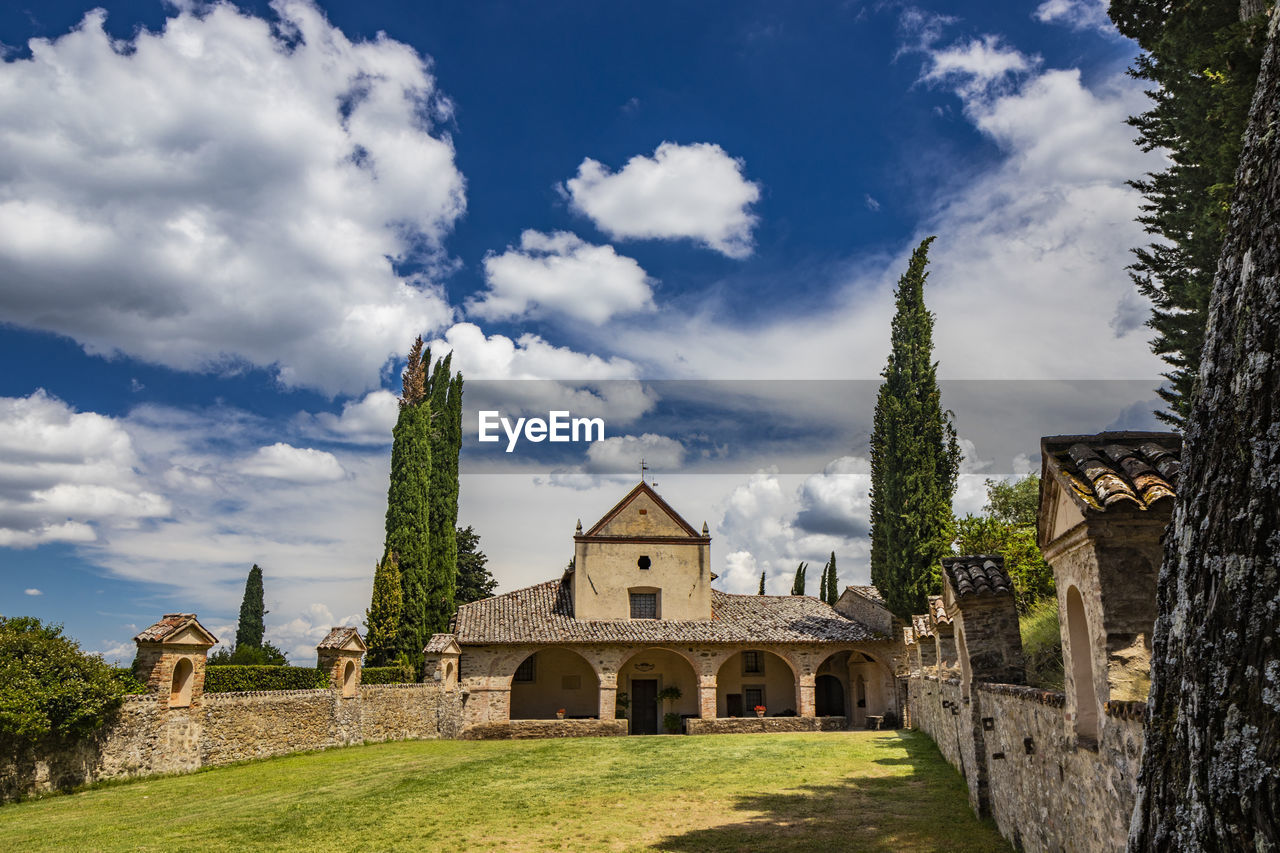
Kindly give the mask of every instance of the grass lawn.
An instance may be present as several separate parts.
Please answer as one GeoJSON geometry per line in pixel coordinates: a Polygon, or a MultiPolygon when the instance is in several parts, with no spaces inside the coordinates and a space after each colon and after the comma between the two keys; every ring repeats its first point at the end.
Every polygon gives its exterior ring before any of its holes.
{"type": "Polygon", "coordinates": [[[482,851],[656,850],[661,851],[1009,851],[991,822],[978,821],[969,809],[964,783],[925,736],[916,733],[850,732],[836,733],[504,741],[420,741],[370,745],[261,761],[181,776],[134,781],[0,807],[0,846],[7,850],[97,850],[482,851]]]}

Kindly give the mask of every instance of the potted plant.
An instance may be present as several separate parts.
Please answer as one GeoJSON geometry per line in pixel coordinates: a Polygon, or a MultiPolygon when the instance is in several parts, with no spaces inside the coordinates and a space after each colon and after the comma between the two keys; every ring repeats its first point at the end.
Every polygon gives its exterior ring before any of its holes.
{"type": "Polygon", "coordinates": [[[615,700],[616,707],[615,716],[618,718],[627,718],[630,702],[628,693],[623,691],[618,691],[615,700]]]}
{"type": "MultiPolygon", "coordinates": [[[[682,697],[682,692],[679,687],[672,685],[658,691],[656,698],[665,711],[667,702],[677,700],[682,697]]],[[[663,715],[663,726],[665,731],[670,734],[680,733],[681,721],[679,715],[675,713],[669,712],[663,715]]]]}
{"type": "Polygon", "coordinates": [[[766,710],[766,706],[762,705],[757,705],[753,707],[757,717],[762,718],[765,716],[766,710]]]}
{"type": "Polygon", "coordinates": [[[556,711],[556,715],[557,719],[563,720],[565,716],[565,709],[561,708],[556,711]]]}

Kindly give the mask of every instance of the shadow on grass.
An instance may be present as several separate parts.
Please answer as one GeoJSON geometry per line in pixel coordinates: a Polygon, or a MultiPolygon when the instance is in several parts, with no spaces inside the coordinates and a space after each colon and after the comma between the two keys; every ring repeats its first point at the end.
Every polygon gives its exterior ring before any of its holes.
{"type": "Polygon", "coordinates": [[[711,851],[776,851],[780,853],[826,853],[830,851],[867,851],[871,853],[914,853],[918,851],[945,851],[949,853],[983,853],[1012,850],[990,820],[979,820],[970,809],[964,782],[953,768],[947,765],[935,746],[922,736],[904,736],[894,745],[907,749],[907,757],[874,759],[866,764],[910,766],[908,774],[889,776],[866,773],[851,773],[841,784],[811,785],[785,792],[740,796],[732,809],[752,814],[740,821],[663,838],[650,849],[675,853],[707,853],[711,851]]]}

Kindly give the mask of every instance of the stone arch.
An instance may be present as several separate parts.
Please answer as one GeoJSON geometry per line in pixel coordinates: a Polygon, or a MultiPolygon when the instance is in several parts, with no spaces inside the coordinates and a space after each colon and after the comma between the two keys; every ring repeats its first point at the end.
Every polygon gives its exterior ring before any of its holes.
{"type": "Polygon", "coordinates": [[[850,650],[846,664],[849,684],[847,714],[850,728],[864,727],[868,716],[899,717],[895,677],[892,668],[877,656],[856,648],[850,650]]]}
{"type": "Polygon", "coordinates": [[[169,707],[185,707],[190,706],[194,679],[194,667],[190,658],[182,657],[177,660],[172,670],[169,707]]]}
{"type": "Polygon", "coordinates": [[[683,718],[699,716],[699,668],[697,660],[682,650],[665,646],[635,649],[622,658],[617,669],[617,691],[627,696],[626,715],[630,722],[631,734],[651,734],[663,731],[663,717],[670,712],[683,718]],[[660,702],[648,699],[658,691],[677,686],[681,694],[680,698],[660,702]]]}
{"type": "Polygon", "coordinates": [[[516,656],[505,659],[509,667],[504,676],[510,691],[509,719],[554,719],[562,709],[566,718],[599,718],[599,677],[591,661],[577,650],[560,646],[548,646],[516,656]]]}
{"type": "Polygon", "coordinates": [[[356,663],[352,660],[347,660],[343,668],[341,684],[342,684],[342,697],[353,697],[356,693],[356,663]]]}
{"type": "Polygon", "coordinates": [[[768,716],[796,716],[800,711],[799,668],[787,657],[765,648],[746,648],[735,651],[719,662],[716,673],[716,715],[722,717],[753,717],[757,699],[766,707],[768,716]],[[758,655],[758,666],[753,667],[748,655],[758,655]]]}
{"type": "Polygon", "coordinates": [[[1068,587],[1066,594],[1066,620],[1075,706],[1075,733],[1078,739],[1096,742],[1098,735],[1099,714],[1094,675],[1091,635],[1082,596],[1077,587],[1073,585],[1068,587]]]}

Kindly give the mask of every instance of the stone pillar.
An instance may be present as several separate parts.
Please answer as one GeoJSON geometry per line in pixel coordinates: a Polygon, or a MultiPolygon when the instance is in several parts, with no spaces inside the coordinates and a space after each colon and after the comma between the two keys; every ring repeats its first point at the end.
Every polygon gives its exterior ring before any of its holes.
{"type": "Polygon", "coordinates": [[[460,663],[460,649],[455,635],[439,633],[432,636],[424,650],[424,682],[434,682],[447,692],[453,692],[458,686],[460,663]]]}
{"type": "Polygon", "coordinates": [[[997,683],[1025,684],[1025,672],[1018,616],[1012,582],[1004,568],[1002,557],[997,554],[942,558],[944,602],[947,612],[953,616],[957,642],[957,656],[962,679],[964,695],[968,696],[970,684],[975,680],[997,683]]]}
{"type": "Polygon", "coordinates": [[[352,698],[358,695],[362,672],[361,660],[367,648],[356,628],[347,626],[333,627],[317,647],[318,667],[328,673],[331,688],[339,691],[342,698],[352,698]]]}
{"type": "Polygon", "coordinates": [[[599,675],[599,720],[611,720],[616,719],[617,687],[617,672],[604,672],[599,675]]]}
{"type": "Polygon", "coordinates": [[[701,719],[712,719],[717,717],[717,677],[715,673],[707,674],[705,673],[699,676],[699,711],[701,719]]]}
{"type": "Polygon", "coordinates": [[[816,716],[816,691],[815,687],[816,679],[815,675],[810,672],[799,675],[799,716],[811,718],[816,716]]]}
{"type": "Polygon", "coordinates": [[[167,695],[167,708],[180,708],[198,706],[202,700],[208,649],[217,643],[217,639],[198,622],[195,614],[174,613],[166,615],[158,622],[144,630],[134,638],[138,648],[134,666],[134,676],[147,686],[148,691],[163,698],[167,695]]]}

